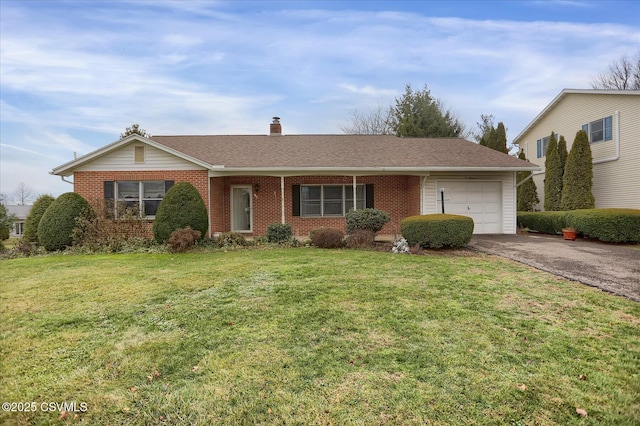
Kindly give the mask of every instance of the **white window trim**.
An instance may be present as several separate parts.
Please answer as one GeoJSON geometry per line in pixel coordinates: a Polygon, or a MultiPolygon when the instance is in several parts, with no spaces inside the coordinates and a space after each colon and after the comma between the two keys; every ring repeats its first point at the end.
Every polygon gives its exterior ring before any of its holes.
{"type": "Polygon", "coordinates": [[[127,201],[131,202],[133,200],[120,197],[120,190],[119,185],[122,183],[131,183],[138,182],[138,213],[140,218],[151,220],[155,219],[155,215],[144,215],[143,207],[145,200],[152,201],[161,201],[166,195],[166,190],[164,190],[165,181],[155,180],[131,181],[123,180],[123,181],[114,181],[114,197],[115,203],[114,210],[115,217],[117,217],[118,209],[119,204],[127,201]],[[164,193],[162,197],[144,198],[144,183],[153,183],[162,183],[164,193]]]}
{"type": "MultiPolygon", "coordinates": [[[[299,188],[308,187],[321,187],[320,196],[320,215],[314,215],[304,214],[302,192],[300,198],[300,217],[307,218],[338,218],[345,217],[346,213],[351,209],[346,207],[347,195],[348,190],[351,194],[351,200],[353,197],[353,184],[330,183],[325,184],[301,184],[299,188]],[[325,214],[324,211],[325,206],[324,191],[325,186],[342,186],[342,214],[325,214]]],[[[363,197],[362,198],[363,208],[366,208],[366,184],[357,184],[356,186],[362,190],[363,197]]],[[[356,206],[357,204],[357,198],[356,200],[356,206]]]]}

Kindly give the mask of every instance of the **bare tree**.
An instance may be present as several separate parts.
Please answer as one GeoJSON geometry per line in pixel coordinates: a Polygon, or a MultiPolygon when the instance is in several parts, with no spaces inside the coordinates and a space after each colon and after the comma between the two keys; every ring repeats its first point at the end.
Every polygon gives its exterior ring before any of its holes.
{"type": "Polygon", "coordinates": [[[391,128],[390,115],[390,109],[377,106],[377,108],[368,113],[362,114],[356,110],[353,113],[349,123],[341,127],[341,130],[346,134],[386,135],[394,133],[391,128]]]}
{"type": "Polygon", "coordinates": [[[141,129],[139,124],[132,124],[129,128],[128,126],[122,134],[121,132],[120,138],[122,139],[133,134],[137,134],[147,138],[151,138],[151,134],[150,134],[143,129],[141,129]]]}
{"type": "Polygon", "coordinates": [[[592,80],[591,85],[593,89],[618,90],[640,90],[640,51],[638,51],[634,59],[630,59],[625,55],[617,61],[609,65],[608,70],[599,74],[592,80]]]}
{"type": "Polygon", "coordinates": [[[21,205],[25,205],[30,202],[34,200],[36,196],[32,189],[23,182],[19,182],[17,189],[14,192],[13,196],[13,200],[16,204],[21,205]]]}
{"type": "Polygon", "coordinates": [[[476,123],[478,130],[477,132],[471,132],[472,137],[473,136],[477,143],[481,143],[481,142],[484,137],[485,143],[482,145],[486,145],[489,138],[489,135],[492,129],[494,129],[494,118],[493,114],[481,114],[481,121],[476,123]]]}

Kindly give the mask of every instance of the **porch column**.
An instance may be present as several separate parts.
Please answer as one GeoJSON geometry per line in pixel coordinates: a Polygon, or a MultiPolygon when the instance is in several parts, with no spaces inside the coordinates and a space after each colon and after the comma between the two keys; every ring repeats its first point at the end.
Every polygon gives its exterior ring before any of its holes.
{"type": "Polygon", "coordinates": [[[354,211],[356,210],[357,202],[356,196],[357,188],[357,182],[356,175],[354,175],[353,178],[353,207],[354,211]]]}
{"type": "Polygon", "coordinates": [[[285,183],[284,176],[280,176],[281,196],[281,223],[285,225],[285,183]]]}

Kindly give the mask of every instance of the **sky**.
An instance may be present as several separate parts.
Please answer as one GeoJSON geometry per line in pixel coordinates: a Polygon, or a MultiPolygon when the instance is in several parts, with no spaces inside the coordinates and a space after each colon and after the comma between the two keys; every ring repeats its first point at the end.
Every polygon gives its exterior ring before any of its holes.
{"type": "Polygon", "coordinates": [[[61,195],[74,187],[49,173],[53,168],[116,141],[127,126],[136,123],[153,135],[224,134],[267,134],[272,116],[280,116],[284,134],[339,134],[355,111],[363,113],[392,105],[409,84],[418,91],[426,87],[472,131],[483,114],[492,114],[497,122],[504,122],[510,143],[563,88],[588,89],[593,78],[624,55],[633,56],[640,48],[640,2],[564,0],[529,1],[165,1],[59,1],[0,0],[0,193],[10,205],[21,182],[35,194],[61,195]]]}

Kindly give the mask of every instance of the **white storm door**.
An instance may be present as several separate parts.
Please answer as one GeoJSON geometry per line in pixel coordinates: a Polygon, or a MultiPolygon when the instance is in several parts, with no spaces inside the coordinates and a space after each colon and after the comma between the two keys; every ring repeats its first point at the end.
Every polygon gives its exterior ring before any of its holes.
{"type": "Polygon", "coordinates": [[[231,230],[234,232],[252,232],[252,186],[231,186],[231,230]]]}

